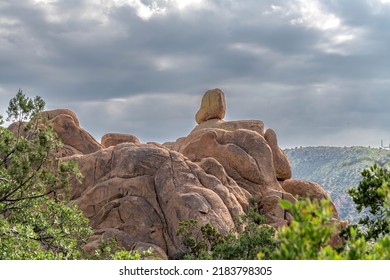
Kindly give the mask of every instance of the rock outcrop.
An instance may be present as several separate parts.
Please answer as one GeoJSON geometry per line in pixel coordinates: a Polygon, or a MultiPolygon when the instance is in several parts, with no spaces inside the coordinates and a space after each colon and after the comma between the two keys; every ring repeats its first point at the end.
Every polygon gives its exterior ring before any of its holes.
{"type": "MultiPolygon", "coordinates": [[[[212,223],[222,234],[237,230],[234,221],[247,211],[251,201],[255,201],[259,210],[265,215],[268,224],[276,227],[287,226],[293,217],[279,205],[279,200],[284,198],[294,203],[298,197],[308,197],[312,199],[329,198],[328,194],[317,184],[303,181],[291,180],[291,167],[288,159],[278,145],[276,134],[271,128],[264,133],[264,123],[258,120],[224,121],[226,107],[224,94],[219,88],[205,92],[203,97],[201,107],[196,115],[197,126],[187,135],[174,142],[141,144],[137,137],[127,134],[111,133],[104,135],[100,144],[86,131],[82,128],[75,114],[67,109],[48,111],[43,113],[63,141],[62,160],[75,160],[84,177],[82,182],[72,182],[73,188],[72,199],[90,220],[95,233],[89,240],[85,247],[86,251],[93,252],[101,241],[109,237],[115,238],[119,244],[130,250],[153,248],[157,258],[178,258],[183,252],[176,234],[180,221],[194,219],[203,223],[212,223]]],[[[17,130],[17,125],[11,125],[11,129],[17,130]]],[[[336,208],[334,216],[338,218],[336,208]]]]}
{"type": "Polygon", "coordinates": [[[264,136],[266,140],[272,151],[273,161],[275,169],[276,177],[277,179],[282,181],[284,180],[291,179],[292,175],[292,171],[290,163],[287,157],[283,151],[278,145],[276,133],[271,129],[267,129],[264,136]]]}
{"type": "MultiPolygon", "coordinates": [[[[282,188],[287,192],[298,198],[308,198],[313,201],[316,200],[321,200],[325,199],[327,200],[331,200],[329,195],[319,184],[312,182],[301,180],[293,180],[289,179],[281,183],[282,188]]],[[[333,210],[333,214],[334,218],[339,219],[336,207],[334,205],[332,201],[331,203],[333,210]]]]}
{"type": "Polygon", "coordinates": [[[176,235],[178,228],[179,222],[183,220],[196,219],[203,223],[211,222],[220,232],[225,233],[235,229],[234,220],[244,213],[239,200],[245,200],[245,195],[236,184],[228,184],[228,179],[217,163],[203,163],[210,166],[211,173],[221,171],[220,178],[225,181],[227,187],[216,177],[207,173],[200,167],[179,153],[148,144],[140,144],[124,143],[84,156],[75,155],[67,160],[76,160],[82,174],[88,174],[80,185],[75,185],[73,198],[79,207],[91,221],[92,227],[101,235],[106,232],[114,230],[119,233],[115,236],[121,243],[138,242],[153,244],[164,251],[170,257],[175,257],[181,254],[180,245],[176,235]]]}
{"type": "Polygon", "coordinates": [[[68,156],[74,154],[88,154],[93,153],[103,148],[103,146],[95,140],[93,136],[88,133],[87,131],[80,127],[79,123],[77,119],[74,114],[70,114],[63,112],[64,110],[59,111],[55,110],[46,112],[49,117],[49,122],[62,141],[64,145],[62,153],[63,153],[63,156],[68,156]]]}

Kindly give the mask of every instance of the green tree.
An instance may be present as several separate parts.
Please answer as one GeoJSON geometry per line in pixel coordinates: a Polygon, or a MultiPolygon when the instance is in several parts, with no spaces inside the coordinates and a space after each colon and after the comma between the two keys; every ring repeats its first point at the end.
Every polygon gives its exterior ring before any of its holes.
{"type": "Polygon", "coordinates": [[[309,198],[305,200],[299,201],[294,204],[286,200],[281,200],[280,204],[285,209],[291,212],[293,216],[293,220],[291,224],[280,229],[278,233],[278,241],[281,245],[273,254],[273,259],[290,260],[299,260],[318,259],[323,249],[328,250],[331,248],[328,244],[336,226],[332,222],[332,208],[328,200],[310,202],[309,198]]]}
{"type": "Polygon", "coordinates": [[[209,223],[202,226],[195,220],[184,221],[180,222],[177,234],[181,240],[185,254],[184,259],[212,259],[235,260],[253,260],[257,258],[257,254],[261,249],[263,258],[267,259],[271,258],[273,252],[277,246],[275,239],[275,229],[264,224],[265,220],[263,216],[258,213],[251,207],[247,214],[243,215],[237,223],[237,228],[242,228],[241,232],[231,232],[226,235],[222,235],[218,230],[209,223]]]}
{"type": "Polygon", "coordinates": [[[366,216],[359,220],[357,225],[353,225],[358,235],[364,236],[366,240],[376,240],[381,237],[390,233],[390,224],[388,218],[390,214],[390,208],[387,202],[390,186],[390,170],[384,167],[380,167],[375,164],[368,169],[364,169],[361,174],[363,178],[357,187],[351,188],[348,191],[354,202],[359,213],[363,212],[368,213],[366,216]]]}
{"type": "MultiPolygon", "coordinates": [[[[332,223],[332,211],[328,201],[312,202],[309,200],[304,200],[293,204],[287,201],[281,201],[281,206],[291,212],[294,218],[293,222],[290,226],[282,228],[278,234],[278,241],[281,247],[275,251],[273,255],[273,259],[292,260],[309,260],[313,259],[320,260],[386,260],[390,259],[390,235],[384,234],[374,242],[366,240],[365,236],[361,235],[355,227],[349,227],[349,237],[342,248],[334,248],[328,245],[330,239],[332,234],[336,234],[334,223],[332,223]]],[[[386,197],[384,205],[390,206],[390,191],[381,189],[387,193],[383,196],[386,197]]],[[[257,257],[262,258],[262,251],[257,257]]],[[[388,222],[389,217],[385,217],[388,222]]]]}
{"type": "Polygon", "coordinates": [[[0,259],[73,259],[81,257],[82,253],[81,246],[92,233],[87,220],[75,206],[69,203],[69,182],[70,178],[78,175],[77,167],[74,162],[63,162],[55,158],[61,143],[52,128],[45,121],[40,113],[44,109],[45,103],[40,97],[27,98],[20,89],[17,94],[10,102],[7,112],[8,116],[7,120],[14,123],[12,131],[3,127],[3,117],[0,117],[0,259]]]}

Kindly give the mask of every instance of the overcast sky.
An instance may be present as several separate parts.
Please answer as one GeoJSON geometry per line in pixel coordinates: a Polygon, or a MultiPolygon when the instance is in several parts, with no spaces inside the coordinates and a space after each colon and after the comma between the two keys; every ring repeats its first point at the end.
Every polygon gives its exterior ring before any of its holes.
{"type": "Polygon", "coordinates": [[[390,0],[284,0],[280,1],[242,0],[238,1],[224,0],[56,0],[0,0],[0,114],[4,115],[9,101],[21,88],[27,96],[41,96],[47,102],[47,109],[69,108],[78,115],[81,125],[98,139],[107,132],[129,133],[138,136],[142,142],[154,141],[159,142],[171,141],[188,134],[196,124],[194,118],[204,91],[218,87],[225,92],[227,107],[226,120],[259,119],[276,131],[281,147],[329,145],[336,146],[379,146],[382,138],[388,145],[390,137],[390,0]]]}

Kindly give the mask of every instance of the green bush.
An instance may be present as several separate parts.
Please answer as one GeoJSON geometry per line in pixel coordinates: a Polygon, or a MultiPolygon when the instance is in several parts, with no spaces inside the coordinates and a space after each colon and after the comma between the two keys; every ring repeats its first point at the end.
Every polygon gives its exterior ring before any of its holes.
{"type": "Polygon", "coordinates": [[[248,213],[244,215],[238,223],[236,228],[244,228],[240,233],[231,232],[225,236],[221,234],[209,223],[201,226],[197,220],[182,221],[179,225],[179,229],[177,233],[182,242],[184,252],[186,253],[184,259],[212,259],[235,260],[243,260],[256,259],[259,250],[262,250],[264,258],[270,258],[277,245],[274,238],[275,232],[274,228],[264,225],[264,217],[257,213],[255,210],[251,209],[248,213]]]}
{"type": "MultiPolygon", "coordinates": [[[[390,259],[390,236],[386,233],[382,233],[380,238],[375,241],[367,241],[364,235],[361,235],[355,227],[349,227],[349,237],[342,248],[333,248],[328,245],[331,235],[335,233],[335,229],[334,225],[331,221],[332,215],[332,211],[328,201],[316,202],[312,202],[308,200],[304,200],[293,204],[287,201],[281,201],[281,206],[285,209],[290,210],[293,215],[294,219],[290,226],[282,228],[278,234],[278,240],[280,247],[273,254],[273,259],[290,260],[309,260],[313,259],[324,260],[386,260],[390,259]]],[[[384,207],[389,207],[390,203],[390,190],[381,188],[385,193],[384,207]]],[[[389,222],[389,215],[384,218],[389,222]]],[[[261,251],[258,257],[262,258],[261,251]]]]}

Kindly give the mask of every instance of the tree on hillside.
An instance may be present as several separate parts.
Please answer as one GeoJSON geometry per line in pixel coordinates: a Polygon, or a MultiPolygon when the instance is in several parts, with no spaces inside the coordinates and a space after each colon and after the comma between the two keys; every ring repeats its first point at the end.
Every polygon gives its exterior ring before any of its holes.
{"type": "Polygon", "coordinates": [[[45,121],[40,113],[44,109],[45,103],[40,97],[27,98],[20,89],[17,94],[10,102],[7,112],[8,116],[7,120],[14,123],[12,130],[3,127],[3,117],[0,116],[0,259],[74,259],[80,257],[82,252],[81,245],[92,232],[87,220],[75,206],[68,205],[69,189],[69,179],[78,174],[76,165],[72,162],[62,162],[56,159],[56,152],[61,147],[61,143],[52,129],[45,121]]]}
{"type": "Polygon", "coordinates": [[[361,174],[363,178],[357,187],[349,189],[348,191],[354,202],[359,213],[365,210],[367,210],[369,214],[359,220],[358,224],[353,226],[357,230],[358,234],[363,236],[368,240],[376,240],[381,237],[390,233],[390,224],[389,220],[390,212],[390,207],[387,201],[390,190],[390,170],[384,167],[380,167],[375,164],[368,169],[364,169],[361,174]]]}

